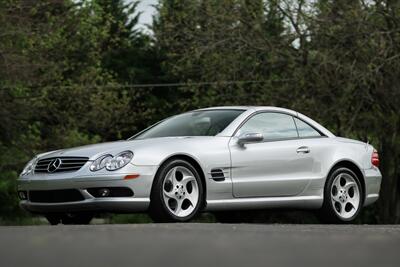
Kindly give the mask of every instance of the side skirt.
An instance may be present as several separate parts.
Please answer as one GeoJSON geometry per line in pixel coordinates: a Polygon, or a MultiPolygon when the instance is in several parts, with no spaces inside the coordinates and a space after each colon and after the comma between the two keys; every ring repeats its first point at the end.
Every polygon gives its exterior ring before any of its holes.
{"type": "Polygon", "coordinates": [[[298,196],[296,197],[273,197],[241,198],[225,199],[211,200],[207,200],[206,211],[227,210],[252,209],[279,208],[292,208],[313,209],[317,209],[321,207],[323,202],[323,197],[319,196],[298,196]]]}

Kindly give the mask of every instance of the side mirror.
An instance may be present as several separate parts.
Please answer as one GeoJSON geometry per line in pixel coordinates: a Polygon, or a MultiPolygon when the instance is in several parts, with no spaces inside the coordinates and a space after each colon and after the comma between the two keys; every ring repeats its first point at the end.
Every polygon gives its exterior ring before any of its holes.
{"type": "Polygon", "coordinates": [[[238,143],[239,145],[243,145],[247,143],[254,143],[263,141],[263,135],[260,133],[242,133],[244,134],[240,134],[238,138],[238,143]]]}

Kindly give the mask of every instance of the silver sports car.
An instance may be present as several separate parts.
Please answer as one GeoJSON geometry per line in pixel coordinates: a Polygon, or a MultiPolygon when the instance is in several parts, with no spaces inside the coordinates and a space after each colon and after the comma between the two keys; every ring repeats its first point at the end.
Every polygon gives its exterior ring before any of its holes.
{"type": "Polygon", "coordinates": [[[381,181],[378,152],[370,145],[359,141],[337,137],[315,121],[295,111],[274,107],[216,107],[197,110],[174,116],[157,123],[126,140],[59,150],[36,155],[26,166],[18,179],[18,194],[23,208],[31,212],[44,215],[51,224],[88,224],[96,212],[147,212],[156,222],[175,221],[188,221],[201,211],[220,212],[242,209],[299,208],[316,209],[324,220],[330,222],[349,222],[355,219],[363,207],[371,204],[378,199],[381,181]]]}

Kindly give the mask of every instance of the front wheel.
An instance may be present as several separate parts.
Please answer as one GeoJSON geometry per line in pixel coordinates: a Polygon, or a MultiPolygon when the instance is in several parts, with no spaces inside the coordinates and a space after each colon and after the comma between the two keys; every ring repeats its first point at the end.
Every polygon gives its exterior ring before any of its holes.
{"type": "Polygon", "coordinates": [[[94,216],[90,213],[67,213],[62,215],[61,220],[62,224],[67,225],[85,225],[90,224],[90,223],[94,216]]]}
{"type": "Polygon", "coordinates": [[[174,159],[163,164],[158,172],[153,185],[151,196],[150,210],[149,211],[151,218],[156,222],[183,222],[191,220],[195,216],[196,216],[203,203],[203,188],[199,174],[195,168],[187,161],[179,159],[174,159]]]}
{"type": "Polygon", "coordinates": [[[333,223],[347,223],[356,219],[361,210],[363,203],[363,191],[359,179],[355,173],[349,169],[344,167],[340,167],[332,171],[332,172],[328,178],[324,191],[324,202],[321,211],[321,219],[326,222],[333,223]]]}
{"type": "Polygon", "coordinates": [[[46,214],[45,217],[51,226],[52,225],[59,225],[57,224],[61,223],[61,216],[56,214],[46,214]]]}

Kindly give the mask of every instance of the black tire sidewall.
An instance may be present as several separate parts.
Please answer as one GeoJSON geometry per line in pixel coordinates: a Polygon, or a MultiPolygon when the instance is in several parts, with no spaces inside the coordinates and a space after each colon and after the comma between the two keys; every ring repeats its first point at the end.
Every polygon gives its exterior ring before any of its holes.
{"type": "Polygon", "coordinates": [[[161,222],[184,222],[190,220],[197,215],[199,211],[203,204],[204,199],[203,198],[203,185],[199,174],[197,170],[190,163],[185,160],[181,159],[174,159],[169,161],[168,161],[161,166],[155,178],[151,195],[150,209],[153,220],[161,222]],[[163,185],[166,178],[166,174],[173,168],[178,166],[182,166],[190,170],[193,174],[197,182],[199,191],[199,199],[195,208],[191,214],[187,216],[183,217],[178,217],[171,213],[166,205],[168,205],[164,202],[163,193],[163,185]]]}
{"type": "Polygon", "coordinates": [[[62,224],[69,225],[85,225],[90,224],[90,223],[94,216],[90,213],[78,213],[76,214],[63,214],[61,218],[61,220],[62,224]]]}
{"type": "Polygon", "coordinates": [[[52,214],[48,214],[44,215],[47,220],[48,221],[50,225],[59,225],[57,224],[61,223],[61,216],[52,214]]]}
{"type": "Polygon", "coordinates": [[[345,167],[339,167],[332,170],[329,176],[324,189],[324,201],[322,209],[322,219],[329,222],[338,223],[350,223],[356,219],[360,212],[363,206],[364,202],[364,192],[359,177],[351,170],[345,167]],[[360,194],[360,202],[357,210],[355,214],[351,217],[346,219],[342,218],[335,212],[335,208],[332,203],[331,198],[331,190],[334,179],[341,173],[345,173],[351,175],[355,180],[357,184],[360,194]]]}

